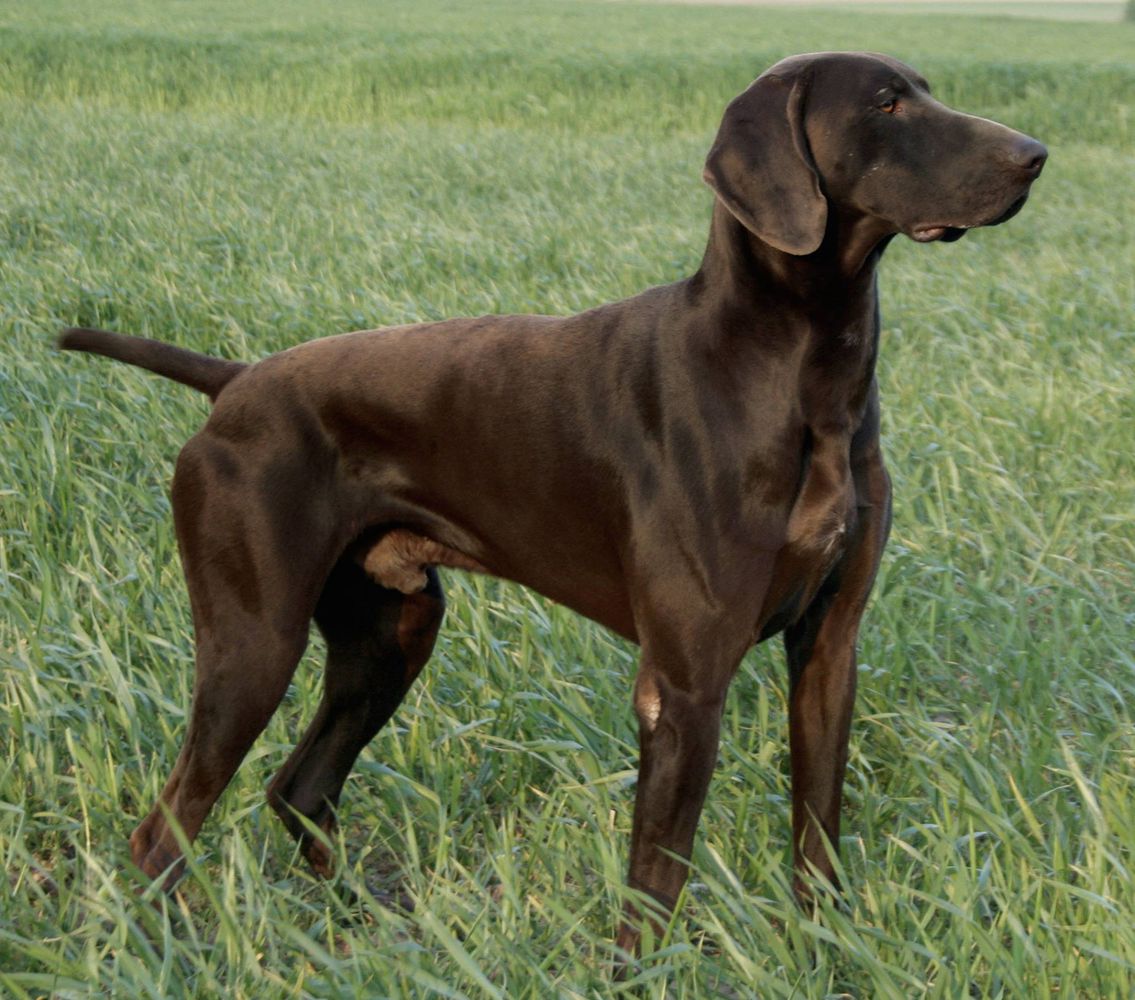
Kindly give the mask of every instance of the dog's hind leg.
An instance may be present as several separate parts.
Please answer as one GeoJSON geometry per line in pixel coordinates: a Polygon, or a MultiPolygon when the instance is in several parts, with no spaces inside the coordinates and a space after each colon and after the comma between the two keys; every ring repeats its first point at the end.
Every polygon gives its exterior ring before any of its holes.
{"type": "Polygon", "coordinates": [[[327,641],[327,661],[323,699],[306,733],[267,791],[269,802],[302,846],[303,853],[317,873],[329,877],[333,865],[325,844],[312,835],[304,820],[329,833],[335,826],[335,811],[343,785],[357,756],[392,715],[431,654],[444,609],[444,600],[435,569],[426,569],[426,588],[408,595],[379,585],[351,557],[343,556],[332,571],[317,605],[314,619],[327,641]]]}
{"type": "Polygon", "coordinates": [[[158,803],[131,835],[132,860],[151,878],[167,871],[166,889],[176,881],[181,854],[176,827],[192,842],[212,806],[281,701],[305,647],[320,588],[333,564],[336,540],[332,520],[320,514],[319,494],[311,489],[310,464],[278,462],[266,490],[262,467],[242,463],[226,443],[202,433],[188,443],[179,458],[173,486],[173,508],[196,632],[196,671],[192,708],[183,746],[158,803]]]}

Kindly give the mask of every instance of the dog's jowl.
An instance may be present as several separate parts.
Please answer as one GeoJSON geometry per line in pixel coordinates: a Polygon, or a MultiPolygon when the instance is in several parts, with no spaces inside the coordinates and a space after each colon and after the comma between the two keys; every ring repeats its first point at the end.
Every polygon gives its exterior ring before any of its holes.
{"type": "MultiPolygon", "coordinates": [[[[189,730],[160,802],[132,834],[131,853],[143,872],[175,882],[180,852],[168,814],[191,840],[285,692],[314,620],[327,642],[325,692],[311,726],[268,790],[271,803],[319,872],[330,872],[330,856],[301,820],[330,831],[343,783],[357,755],[395,710],[431,654],[445,606],[437,566],[486,572],[520,582],[639,643],[642,655],[632,700],[639,719],[641,753],[627,878],[667,911],[678,897],[714,764],[723,702],[740,658],[755,642],[783,633],[789,669],[793,841],[799,893],[809,870],[834,878],[827,845],[838,844],[840,803],[855,685],[855,636],[889,528],[890,488],[879,445],[877,261],[898,233],[921,242],[959,239],[968,229],[1001,223],[1019,211],[1048,154],[1039,142],[994,122],[956,112],[935,101],[919,73],[888,57],[857,52],[793,56],[772,67],[728,105],[703,173],[716,198],[705,259],[690,278],[570,317],[501,316],[356,332],[305,343],[251,365],[214,359],[157,342],[99,331],[69,330],[62,347],[108,355],[193,386],[215,399],[211,416],[178,457],[171,498],[196,633],[196,680],[189,730]]],[[[633,950],[645,917],[631,905],[617,941],[633,950]]]]}

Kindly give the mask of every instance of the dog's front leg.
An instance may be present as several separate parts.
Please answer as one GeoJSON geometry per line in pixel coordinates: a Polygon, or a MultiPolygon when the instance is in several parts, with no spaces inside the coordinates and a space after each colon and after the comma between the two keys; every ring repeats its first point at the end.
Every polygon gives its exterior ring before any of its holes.
{"type": "Polygon", "coordinates": [[[734,644],[726,653],[717,637],[710,653],[702,643],[698,658],[646,640],[634,692],[634,707],[640,723],[640,764],[633,821],[628,886],[652,896],[660,908],[645,915],[634,904],[627,904],[616,944],[630,955],[637,949],[645,917],[659,936],[685,882],[697,823],[716,761],[722,710],[728,684],[744,650],[743,643],[734,644]]]}
{"type": "Polygon", "coordinates": [[[814,872],[839,887],[825,839],[835,851],[838,847],[842,790],[857,677],[856,642],[860,619],[872,586],[890,524],[890,484],[877,450],[874,459],[855,472],[859,509],[858,525],[842,562],[833,573],[834,586],[823,588],[798,621],[785,632],[790,678],[789,710],[795,888],[798,900],[805,903],[811,895],[805,876],[814,872]]]}

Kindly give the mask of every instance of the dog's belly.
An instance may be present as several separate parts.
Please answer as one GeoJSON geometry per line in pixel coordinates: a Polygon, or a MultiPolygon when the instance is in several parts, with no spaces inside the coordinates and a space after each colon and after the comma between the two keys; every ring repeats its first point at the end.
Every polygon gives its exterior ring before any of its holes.
{"type": "Polygon", "coordinates": [[[489,574],[521,583],[632,640],[637,637],[626,591],[620,580],[598,576],[592,571],[585,577],[580,572],[582,562],[561,567],[561,572],[541,575],[533,562],[527,572],[503,572],[425,534],[403,528],[393,528],[368,545],[357,550],[354,557],[371,578],[382,586],[408,594],[419,592],[427,586],[426,570],[430,567],[444,567],[489,574]]]}
{"type": "Polygon", "coordinates": [[[431,566],[445,566],[477,572],[488,572],[487,568],[471,557],[423,535],[401,528],[395,528],[380,537],[370,548],[358,555],[364,569],[374,580],[383,586],[408,594],[423,590],[427,584],[426,569],[431,566]]]}

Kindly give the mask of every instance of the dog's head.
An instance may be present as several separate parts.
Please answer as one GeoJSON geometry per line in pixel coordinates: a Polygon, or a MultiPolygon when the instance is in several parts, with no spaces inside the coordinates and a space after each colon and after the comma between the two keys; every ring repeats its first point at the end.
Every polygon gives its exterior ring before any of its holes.
{"type": "Polygon", "coordinates": [[[729,211],[758,238],[778,249],[798,256],[815,252],[823,240],[831,207],[878,222],[881,233],[903,233],[920,242],[957,240],[970,228],[999,224],[1020,210],[1048,155],[1040,142],[995,122],[958,112],[931,98],[927,82],[913,69],[887,56],[864,53],[819,53],[789,57],[773,66],[729,104],[702,175],[729,211]]]}

